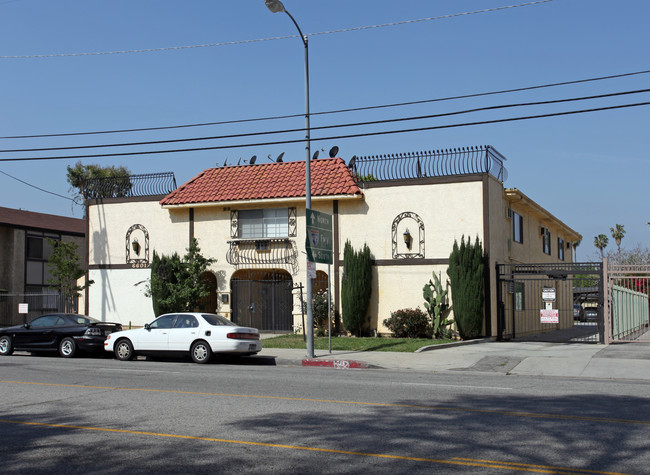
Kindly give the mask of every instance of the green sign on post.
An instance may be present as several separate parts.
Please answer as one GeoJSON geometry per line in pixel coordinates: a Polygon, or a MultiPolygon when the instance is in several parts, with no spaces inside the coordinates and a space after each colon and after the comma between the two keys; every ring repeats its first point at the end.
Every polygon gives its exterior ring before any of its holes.
{"type": "Polygon", "coordinates": [[[309,261],[326,264],[333,264],[332,251],[333,242],[332,235],[332,215],[308,209],[307,210],[307,227],[306,250],[309,261]]]}

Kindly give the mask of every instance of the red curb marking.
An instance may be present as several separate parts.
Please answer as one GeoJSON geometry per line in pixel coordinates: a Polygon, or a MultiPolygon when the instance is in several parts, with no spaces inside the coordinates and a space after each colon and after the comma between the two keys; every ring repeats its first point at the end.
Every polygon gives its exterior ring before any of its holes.
{"type": "Polygon", "coordinates": [[[330,367],[334,367],[338,369],[367,369],[368,367],[367,363],[357,361],[349,360],[328,360],[306,359],[302,359],[302,366],[330,367]]]}

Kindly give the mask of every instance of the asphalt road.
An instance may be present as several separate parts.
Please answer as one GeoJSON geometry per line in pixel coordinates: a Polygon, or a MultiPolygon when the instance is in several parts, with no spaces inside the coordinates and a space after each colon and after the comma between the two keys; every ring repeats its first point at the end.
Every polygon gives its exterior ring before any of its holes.
{"type": "Polygon", "coordinates": [[[43,357],[17,355],[0,358],[0,464],[4,473],[24,474],[57,473],[422,473],[648,473],[650,462],[650,393],[645,382],[456,373],[426,374],[412,371],[356,370],[271,366],[261,359],[220,360],[205,366],[184,361],[142,360],[125,362],[109,359],[43,357]]]}

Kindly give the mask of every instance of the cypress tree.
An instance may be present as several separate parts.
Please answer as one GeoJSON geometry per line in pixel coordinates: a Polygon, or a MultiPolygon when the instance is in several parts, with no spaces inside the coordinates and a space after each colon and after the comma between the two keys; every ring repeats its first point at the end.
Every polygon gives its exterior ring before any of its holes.
{"type": "Polygon", "coordinates": [[[341,298],[342,302],[342,315],[344,327],[353,334],[359,336],[362,332],[363,328],[366,323],[366,318],[369,305],[372,287],[372,275],[371,254],[369,248],[366,243],[360,252],[354,250],[350,242],[347,240],[344,249],[344,270],[342,278],[341,298]]]}
{"type": "Polygon", "coordinates": [[[455,241],[449,260],[449,266],[447,272],[450,278],[455,322],[461,338],[465,340],[475,338],[481,334],[483,322],[484,286],[484,258],[480,241],[477,235],[475,245],[472,245],[469,236],[466,244],[463,235],[460,245],[455,241]]]}

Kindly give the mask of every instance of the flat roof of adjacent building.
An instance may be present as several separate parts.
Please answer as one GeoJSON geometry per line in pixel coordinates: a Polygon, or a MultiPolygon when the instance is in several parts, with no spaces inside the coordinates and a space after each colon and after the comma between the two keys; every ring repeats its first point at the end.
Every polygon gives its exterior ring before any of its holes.
{"type": "Polygon", "coordinates": [[[0,207],[0,226],[7,226],[17,228],[54,232],[63,234],[84,236],[86,232],[86,220],[50,214],[0,207]]]}

